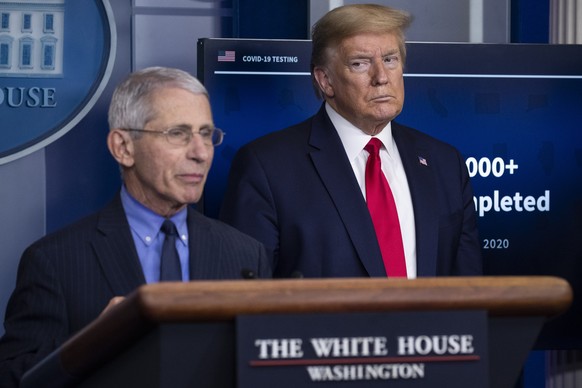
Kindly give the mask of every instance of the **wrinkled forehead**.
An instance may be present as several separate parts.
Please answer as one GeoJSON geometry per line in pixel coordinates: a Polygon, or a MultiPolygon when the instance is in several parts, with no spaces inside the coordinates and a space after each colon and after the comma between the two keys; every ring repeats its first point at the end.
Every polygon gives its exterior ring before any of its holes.
{"type": "Polygon", "coordinates": [[[324,50],[325,64],[333,58],[339,56],[344,58],[361,56],[365,57],[376,56],[398,55],[404,58],[405,50],[397,34],[391,33],[364,33],[349,36],[337,41],[332,45],[327,46],[324,50]]]}

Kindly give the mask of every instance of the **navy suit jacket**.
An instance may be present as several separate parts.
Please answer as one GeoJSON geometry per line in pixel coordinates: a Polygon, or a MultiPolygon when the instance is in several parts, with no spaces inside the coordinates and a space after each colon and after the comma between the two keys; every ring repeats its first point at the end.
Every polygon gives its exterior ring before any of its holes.
{"type": "MultiPolygon", "coordinates": [[[[363,276],[382,277],[386,275],[372,222],[364,198],[338,135],[323,106],[316,115],[297,125],[262,137],[241,148],[233,160],[221,214],[223,220],[264,243],[274,260],[274,276],[291,278],[296,271],[307,277],[352,277],[363,276]]],[[[464,160],[455,148],[418,131],[392,122],[392,132],[399,151],[408,181],[413,204],[416,233],[417,263],[417,276],[481,275],[482,262],[477,230],[473,194],[464,160]],[[419,156],[427,162],[421,163],[419,156]]]]}
{"type": "MultiPolygon", "coordinates": [[[[112,297],[127,295],[146,282],[121,202],[118,196],[101,211],[58,232],[49,235],[32,244],[23,254],[19,266],[16,287],[8,304],[5,321],[5,334],[0,341],[0,386],[14,386],[23,373],[59,346],[73,334],[95,319],[103,310],[112,297]]],[[[226,224],[206,217],[195,210],[189,208],[187,219],[189,233],[190,279],[241,279],[241,271],[251,270],[260,277],[271,277],[271,268],[263,245],[226,224]]]]}

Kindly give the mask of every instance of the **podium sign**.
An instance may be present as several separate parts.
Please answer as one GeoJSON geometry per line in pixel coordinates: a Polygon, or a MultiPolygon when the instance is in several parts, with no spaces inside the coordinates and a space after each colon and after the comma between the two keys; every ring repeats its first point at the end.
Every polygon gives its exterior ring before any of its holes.
{"type": "Polygon", "coordinates": [[[487,314],[483,311],[412,312],[356,313],[258,315],[244,315],[236,318],[238,387],[303,387],[320,386],[323,381],[326,386],[385,386],[387,382],[393,387],[424,387],[428,386],[456,388],[488,388],[488,357],[487,314]]]}
{"type": "Polygon", "coordinates": [[[544,322],[566,310],[572,301],[572,290],[564,279],[545,277],[458,277],[452,278],[389,279],[385,278],[204,281],[147,284],[137,289],[125,301],[101,316],[66,342],[24,375],[21,388],[47,386],[91,388],[137,386],[144,388],[200,388],[265,387],[358,386],[491,388],[512,387],[517,380],[521,368],[544,322]]]}

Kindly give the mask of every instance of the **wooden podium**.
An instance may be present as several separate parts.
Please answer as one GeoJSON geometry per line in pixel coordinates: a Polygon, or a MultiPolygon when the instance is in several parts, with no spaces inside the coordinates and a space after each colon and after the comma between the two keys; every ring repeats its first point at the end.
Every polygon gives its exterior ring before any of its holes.
{"type": "Polygon", "coordinates": [[[234,387],[236,374],[234,318],[242,314],[291,314],[420,311],[482,310],[487,312],[490,386],[495,388],[512,387],[545,321],[565,311],[572,301],[572,290],[566,281],[553,277],[454,277],[449,278],[389,279],[320,279],[201,281],[186,283],[162,283],[142,286],[129,296],[125,301],[97,319],[69,340],[24,376],[21,387],[54,386],[105,387],[234,387]]]}

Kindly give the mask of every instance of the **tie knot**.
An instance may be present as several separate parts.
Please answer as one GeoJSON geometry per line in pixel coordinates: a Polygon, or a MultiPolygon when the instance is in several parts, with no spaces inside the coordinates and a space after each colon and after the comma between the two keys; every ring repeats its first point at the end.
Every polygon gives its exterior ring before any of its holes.
{"type": "Polygon", "coordinates": [[[171,220],[165,220],[162,225],[161,228],[162,232],[167,236],[176,236],[178,235],[176,226],[175,225],[171,220]]]}
{"type": "Polygon", "coordinates": [[[377,138],[371,138],[369,142],[367,144],[364,149],[370,153],[370,155],[374,156],[378,156],[379,155],[379,151],[382,146],[382,141],[377,138]]]}

